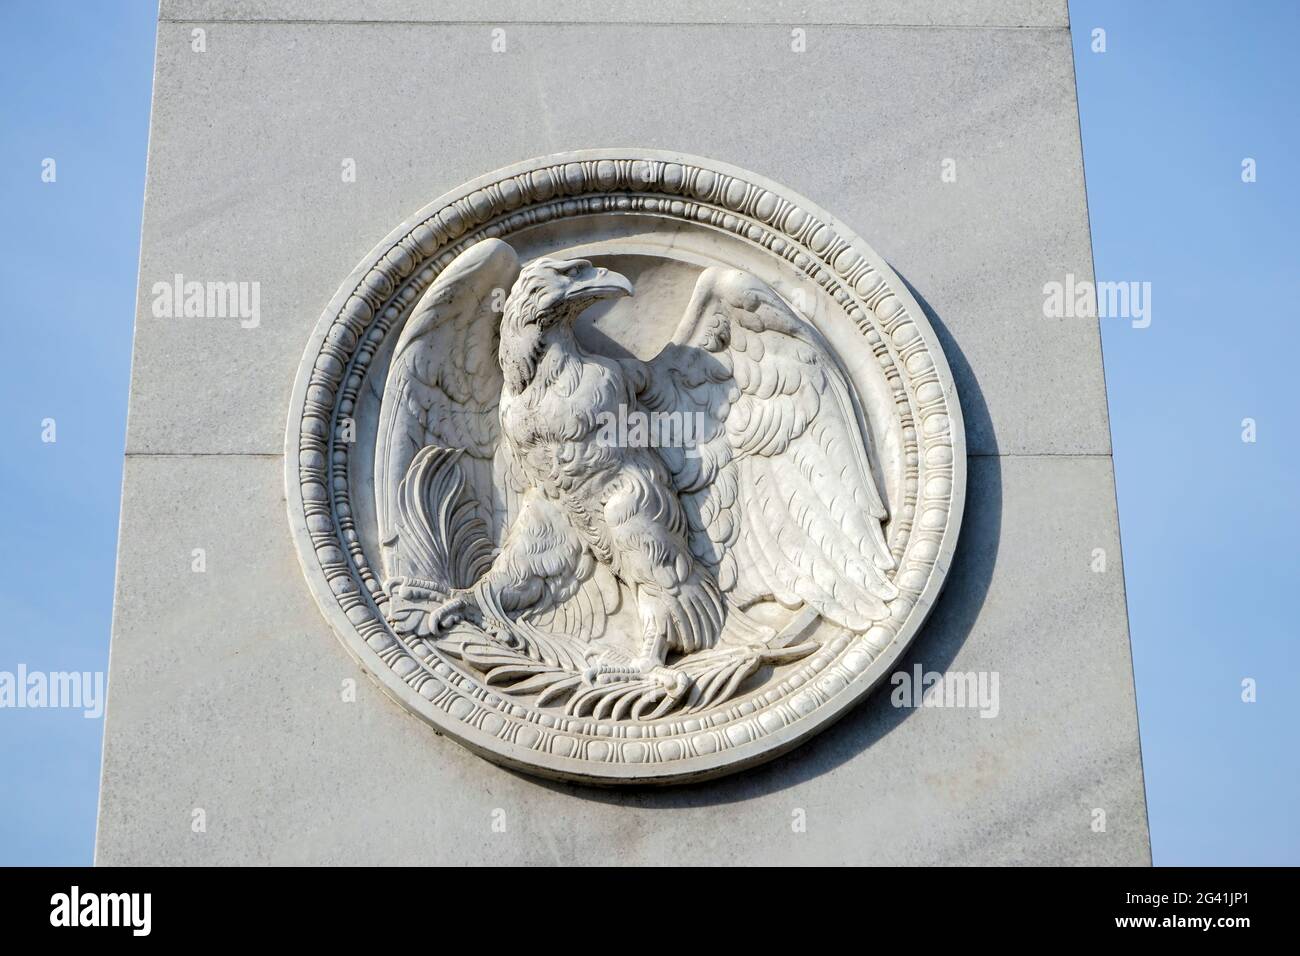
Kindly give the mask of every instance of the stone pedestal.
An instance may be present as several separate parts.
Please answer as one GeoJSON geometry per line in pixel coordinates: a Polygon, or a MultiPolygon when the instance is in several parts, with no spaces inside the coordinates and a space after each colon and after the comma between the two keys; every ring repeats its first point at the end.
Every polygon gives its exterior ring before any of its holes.
{"type": "Polygon", "coordinates": [[[97,852],[99,864],[192,863],[1149,863],[1149,851],[1099,336],[1096,320],[1043,318],[1043,284],[1093,274],[1065,1],[820,4],[523,2],[469,3],[162,0],[159,28],[97,852]],[[364,677],[330,631],[304,581],[285,513],[283,445],[291,391],[305,343],[342,279],[403,218],[464,181],[535,155],[602,146],[634,146],[707,156],[775,179],[829,209],[870,243],[906,281],[938,334],[960,394],[969,453],[964,525],[941,598],[898,669],[997,675],[997,710],[896,706],[888,685],[792,754],[729,778],[672,789],[602,789],[539,780],[489,764],[411,717],[364,677]],[[258,283],[256,317],[160,317],[157,288],[181,281],[258,283]]]}

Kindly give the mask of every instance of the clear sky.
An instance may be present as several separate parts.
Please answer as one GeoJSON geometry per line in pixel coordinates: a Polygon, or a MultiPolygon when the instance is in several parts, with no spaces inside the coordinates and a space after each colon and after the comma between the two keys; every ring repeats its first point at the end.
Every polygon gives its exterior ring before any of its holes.
{"type": "MultiPolygon", "coordinates": [[[[150,0],[119,2],[55,2],[0,0],[0,265],[5,293],[0,428],[4,466],[0,471],[0,562],[0,671],[105,671],[107,665],[151,84],[156,7],[150,0]],[[42,182],[44,159],[55,159],[55,182],[42,182]],[[42,442],[43,421],[55,419],[54,443],[42,442]]],[[[88,864],[92,860],[103,719],[85,719],[78,710],[0,709],[0,864],[88,864]]]]}
{"type": "MultiPolygon", "coordinates": [[[[1098,279],[1151,283],[1151,324],[1102,320],[1153,849],[1157,864],[1300,863],[1300,630],[1290,601],[1300,587],[1296,357],[1300,302],[1297,64],[1300,6],[1293,2],[1080,2],[1071,3],[1090,211],[1098,279]],[[1094,27],[1105,29],[1106,52],[1092,52],[1094,27]],[[1255,159],[1256,182],[1241,181],[1245,158],[1255,159]],[[1254,419],[1257,440],[1243,442],[1243,419],[1254,419]],[[1255,681],[1256,702],[1241,700],[1246,678],[1255,681]]],[[[151,1],[0,0],[0,249],[5,295],[0,546],[0,671],[106,671],[153,54],[155,4],[151,1]],[[55,182],[41,181],[46,158],[55,159],[55,182]]],[[[0,864],[91,862],[103,722],[75,710],[0,710],[0,864]]]]}

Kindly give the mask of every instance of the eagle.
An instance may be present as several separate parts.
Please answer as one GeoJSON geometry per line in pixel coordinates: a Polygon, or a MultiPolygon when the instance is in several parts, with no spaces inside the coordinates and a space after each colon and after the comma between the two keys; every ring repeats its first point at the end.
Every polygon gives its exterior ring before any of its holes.
{"type": "Polygon", "coordinates": [[[737,648],[750,674],[761,660],[782,660],[777,632],[749,612],[758,602],[771,601],[859,633],[888,616],[895,562],[883,533],[888,514],[873,478],[862,410],[828,343],[769,286],[748,272],[719,267],[704,268],[672,339],[650,360],[592,352],[574,334],[578,316],[598,301],[634,295],[628,278],[586,260],[540,257],[523,264],[508,242],[486,238],[461,251],[420,298],[398,337],[386,375],[376,441],[374,490],[388,617],[397,632],[435,640],[465,626],[498,639],[490,664],[510,649],[546,668],[569,690],[614,685],[650,687],[660,710],[692,691],[691,660],[737,648]],[[609,420],[633,411],[697,422],[691,443],[611,442],[609,420]],[[634,652],[597,640],[624,599],[635,603],[634,652]]]}

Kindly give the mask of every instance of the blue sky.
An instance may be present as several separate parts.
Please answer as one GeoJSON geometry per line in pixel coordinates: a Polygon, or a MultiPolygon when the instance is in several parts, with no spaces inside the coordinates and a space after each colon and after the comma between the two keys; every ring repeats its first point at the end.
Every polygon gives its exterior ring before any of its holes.
{"type": "MultiPolygon", "coordinates": [[[[1098,279],[1152,283],[1151,325],[1138,330],[1122,319],[1102,322],[1153,850],[1157,864],[1300,863],[1300,746],[1300,652],[1290,599],[1300,583],[1296,372],[1300,275],[1295,234],[1299,213],[1296,37],[1300,32],[1300,6],[1290,2],[1087,2],[1071,3],[1091,222],[1098,279]],[[1256,161],[1257,182],[1241,182],[1242,159],[1256,161]],[[1106,52],[1091,51],[1095,27],[1106,30],[1106,52]],[[1245,678],[1256,681],[1257,702],[1241,701],[1245,678]],[[1245,418],[1256,421],[1257,441],[1241,441],[1245,418]]],[[[106,670],[153,53],[155,6],[150,0],[93,3],[4,1],[0,14],[0,251],[6,295],[3,439],[0,605],[0,670],[106,670]],[[56,182],[41,182],[43,159],[56,160],[56,182]],[[55,419],[57,442],[42,442],[42,421],[55,419]]],[[[103,723],[73,710],[0,710],[0,864],[91,862],[103,723]]]]}
{"type": "MultiPolygon", "coordinates": [[[[0,528],[3,574],[0,578],[0,670],[105,671],[107,664],[152,71],[155,7],[151,2],[87,3],[2,1],[0,21],[0,249],[7,313],[0,327],[6,359],[0,432],[5,450],[0,489],[5,506],[0,528]],[[41,182],[42,160],[54,158],[56,182],[41,182]],[[42,420],[55,419],[55,443],[42,443],[42,420]]],[[[0,720],[0,864],[88,864],[92,859],[103,720],[85,719],[78,710],[5,710],[0,720]]]]}

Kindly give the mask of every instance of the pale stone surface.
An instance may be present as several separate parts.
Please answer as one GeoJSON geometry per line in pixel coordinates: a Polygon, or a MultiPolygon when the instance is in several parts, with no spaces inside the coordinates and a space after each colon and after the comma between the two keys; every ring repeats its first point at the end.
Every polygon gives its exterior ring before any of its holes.
{"type": "Polygon", "coordinates": [[[789,55],[790,5],[723,4],[714,21],[743,20],[747,26],[685,25],[687,5],[504,5],[442,4],[164,1],[160,26],[97,859],[101,863],[223,862],[1148,863],[1149,855],[1097,324],[1042,319],[1042,283],[1092,273],[1065,2],[827,4],[807,21],[809,53],[789,55]],[[406,715],[363,676],[330,633],[305,586],[285,521],[281,451],[292,377],[311,329],[342,278],[395,223],[449,188],[496,167],[556,150],[616,144],[678,149],[736,164],[776,179],[834,212],[890,261],[930,312],[959,386],[971,454],[965,524],[945,593],[902,666],[1000,673],[1000,717],[984,720],[976,710],[896,710],[882,691],[794,754],[733,778],[672,791],[613,792],[538,781],[494,767],[406,715]],[[179,272],[194,278],[262,281],[262,325],[152,319],[150,285],[179,272]],[[508,54],[488,53],[493,17],[511,17],[508,54]],[[546,23],[595,17],[666,25],[546,23]],[[193,27],[207,30],[208,53],[190,52],[193,27]],[[957,159],[957,183],[939,181],[943,158],[957,159]],[[645,64],[671,63],[661,81],[646,82],[645,64]],[[356,159],[357,182],[340,182],[340,162],[356,159]],[[207,552],[206,574],[189,570],[195,547],[207,552]],[[1105,574],[1089,569],[1095,547],[1109,555],[1105,574]],[[1106,833],[1091,831],[1094,807],[1107,810],[1106,833]],[[206,811],[207,833],[190,831],[195,808],[206,811]],[[806,812],[807,833],[791,832],[794,811],[806,812]],[[340,700],[347,679],[356,679],[356,702],[340,700]],[[300,19],[430,22],[283,22],[300,19]]]}
{"type": "Polygon", "coordinates": [[[1092,547],[1118,557],[1109,459],[1102,457],[980,457],[971,460],[966,520],[948,585],[902,668],[1000,672],[1000,715],[988,720],[974,710],[895,709],[882,692],[788,756],[736,777],[672,790],[615,791],[543,782],[493,766],[408,716],[361,674],[323,623],[300,575],[286,527],[278,457],[134,457],[128,461],[98,863],[783,863],[1146,863],[1149,855],[1136,736],[1121,570],[1115,557],[1104,575],[1088,569],[1092,547]],[[197,541],[207,544],[207,573],[190,572],[190,551],[197,541]],[[1107,832],[1089,829],[1095,806],[1107,809],[1107,832]],[[207,833],[190,832],[195,807],[206,812],[207,833]],[[807,812],[807,833],[791,832],[796,808],[807,812]],[[493,811],[505,811],[506,833],[492,832],[493,811]],[[356,702],[340,699],[347,679],[356,680],[356,702]],[[229,521],[232,502],[239,502],[240,524],[229,521]]]}

